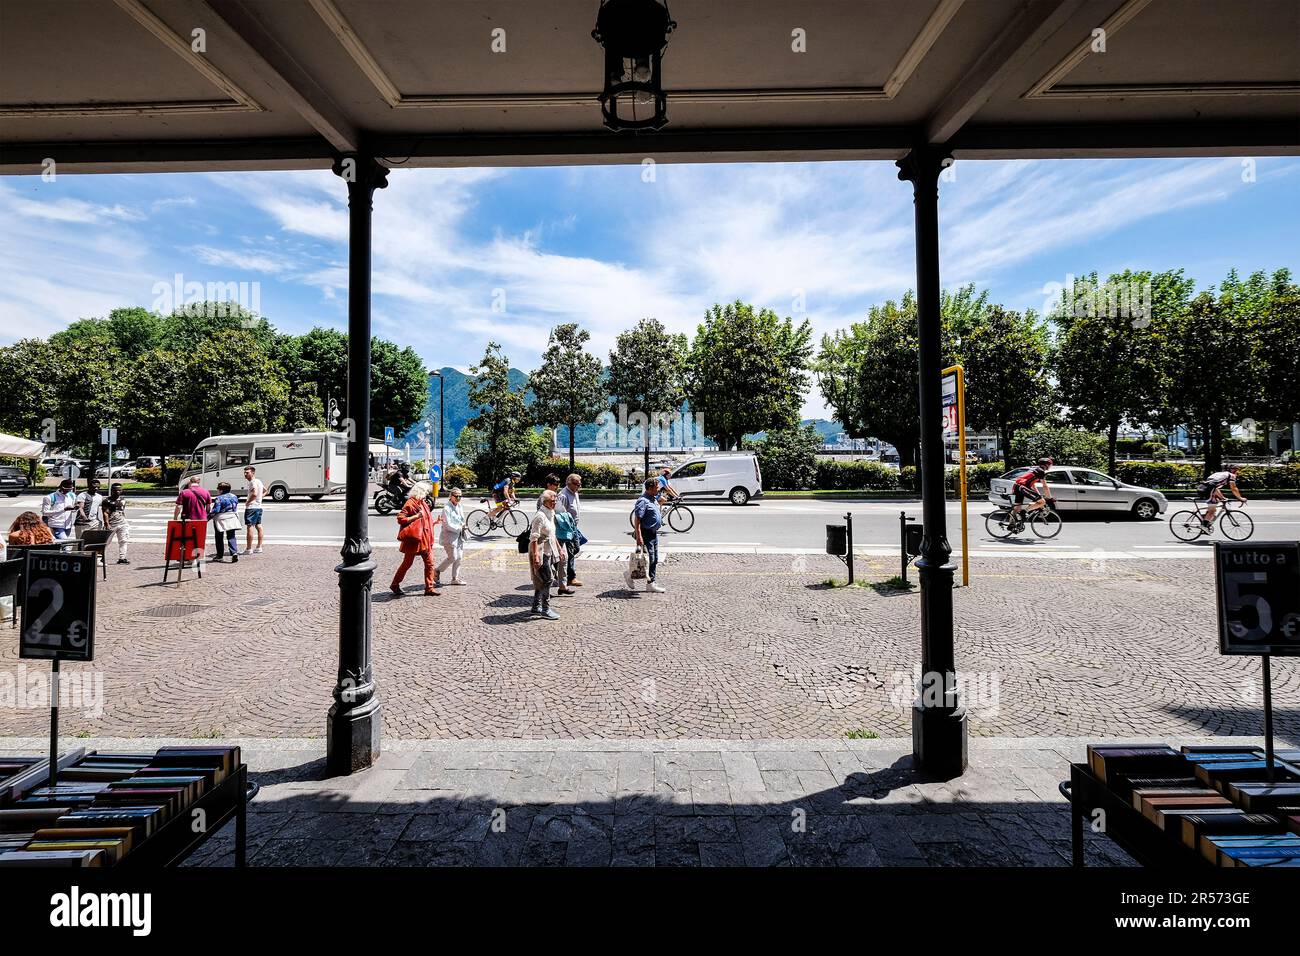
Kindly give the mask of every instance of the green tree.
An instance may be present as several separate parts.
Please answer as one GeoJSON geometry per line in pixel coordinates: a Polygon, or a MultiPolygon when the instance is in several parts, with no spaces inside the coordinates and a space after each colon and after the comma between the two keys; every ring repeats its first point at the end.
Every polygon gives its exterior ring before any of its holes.
{"type": "MultiPolygon", "coordinates": [[[[918,331],[915,295],[909,290],[898,304],[891,300],[870,309],[867,320],[824,337],[815,368],[823,396],[851,438],[882,438],[898,450],[900,468],[915,465],[920,431],[919,396],[918,331]]],[[[956,303],[963,312],[969,308],[970,295],[955,296],[945,293],[941,299],[944,364],[951,364],[951,330],[948,315],[956,303]]]]}
{"type": "Polygon", "coordinates": [[[1124,422],[1139,426],[1158,418],[1166,379],[1162,373],[1170,318],[1183,313],[1194,283],[1179,270],[1155,274],[1129,271],[1111,275],[1103,286],[1095,272],[1075,281],[1074,290],[1067,290],[1051,317],[1058,327],[1056,365],[1060,401],[1071,424],[1105,432],[1107,439],[1107,466],[1113,474],[1118,430],[1124,422]]]}
{"type": "Polygon", "coordinates": [[[101,461],[100,428],[118,426],[129,365],[107,335],[101,336],[85,335],[62,340],[54,346],[59,354],[56,404],[57,412],[58,444],[64,447],[76,446],[88,449],[92,476],[97,462],[101,461]]]}
{"type": "Polygon", "coordinates": [[[48,435],[47,422],[55,422],[57,411],[57,384],[62,376],[60,367],[61,352],[47,341],[29,338],[19,340],[10,346],[0,347],[0,426],[0,430],[36,440],[55,442],[56,438],[48,435]]]}
{"type": "Polygon", "coordinates": [[[575,432],[578,425],[594,421],[607,408],[608,400],[603,379],[603,368],[600,359],[585,350],[584,346],[591,335],[574,323],[564,323],[553,328],[540,367],[529,376],[529,387],[534,397],[532,408],[535,422],[550,428],[567,427],[570,471],[575,467],[575,432]]]}
{"type": "Polygon", "coordinates": [[[817,476],[817,454],[822,450],[823,438],[812,424],[768,431],[760,440],[744,440],[744,447],[757,453],[766,488],[782,490],[801,490],[813,487],[817,476]]]}
{"type": "Polygon", "coordinates": [[[189,387],[192,358],[161,348],[155,348],[141,355],[128,369],[123,395],[120,439],[137,454],[153,454],[164,456],[189,453],[204,434],[196,433],[194,425],[177,412],[178,403],[189,387]]]}
{"type": "Polygon", "coordinates": [[[967,388],[966,409],[967,424],[974,429],[996,429],[1003,455],[1009,453],[1013,432],[1051,417],[1050,344],[1046,327],[1031,310],[1022,315],[994,304],[979,320],[965,325],[954,346],[960,357],[967,388]]]}
{"type": "Polygon", "coordinates": [[[522,391],[514,390],[509,381],[510,363],[497,342],[489,342],[482,359],[470,369],[474,376],[469,388],[469,400],[478,413],[467,425],[478,434],[474,470],[490,483],[505,467],[519,463],[511,457],[518,454],[520,448],[526,447],[527,435],[532,433],[532,419],[522,391]]]}
{"type": "Polygon", "coordinates": [[[180,419],[188,423],[195,441],[207,435],[274,431],[283,420],[288,396],[288,387],[282,372],[272,359],[260,337],[252,330],[228,329],[197,341],[188,355],[187,373],[174,409],[180,419]]]}
{"type": "Polygon", "coordinates": [[[620,333],[610,357],[607,385],[612,406],[617,414],[619,405],[624,406],[629,414],[638,412],[646,417],[648,423],[644,430],[644,469],[648,473],[653,422],[678,413],[684,399],[683,380],[687,351],[687,340],[684,335],[668,333],[656,318],[642,318],[633,329],[620,333]]]}
{"type": "MultiPolygon", "coordinates": [[[[420,419],[424,406],[428,389],[428,376],[422,360],[412,347],[400,348],[390,341],[374,338],[371,342],[371,421],[376,427],[393,426],[398,435],[405,433],[420,419]]],[[[345,401],[339,403],[347,415],[345,401]]]]}
{"type": "Polygon", "coordinates": [[[1274,291],[1256,325],[1253,360],[1259,371],[1261,386],[1261,414],[1279,423],[1300,422],[1300,287],[1293,283],[1287,270],[1279,270],[1273,277],[1274,291]]]}
{"type": "Polygon", "coordinates": [[[692,411],[702,415],[705,434],[725,450],[736,449],[745,434],[768,430],[793,428],[798,424],[801,405],[810,381],[811,327],[807,320],[796,326],[789,317],[782,319],[770,309],[755,310],[751,305],[738,301],[722,306],[715,303],[699,327],[686,359],[684,389],[692,411]]]}
{"type": "Polygon", "coordinates": [[[1106,444],[1100,436],[1092,432],[1066,427],[1041,425],[1016,431],[1009,447],[1009,454],[1005,463],[1009,467],[1017,467],[1034,463],[1045,457],[1051,457],[1058,464],[1100,469],[1106,465],[1106,444]]]}

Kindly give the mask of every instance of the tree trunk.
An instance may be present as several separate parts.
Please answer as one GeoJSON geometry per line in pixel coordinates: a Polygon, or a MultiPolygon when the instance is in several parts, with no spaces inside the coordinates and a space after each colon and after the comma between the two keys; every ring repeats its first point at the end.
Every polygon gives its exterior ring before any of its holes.
{"type": "Polygon", "coordinates": [[[1012,430],[1010,424],[1004,423],[999,428],[1001,447],[1001,453],[1003,457],[1004,464],[1009,462],[1012,437],[1012,430]]]}
{"type": "Polygon", "coordinates": [[[575,437],[576,423],[568,423],[569,469],[570,473],[573,473],[575,469],[575,437]]]}
{"type": "Polygon", "coordinates": [[[1206,475],[1222,470],[1222,422],[1214,421],[1211,427],[1206,458],[1206,475]]]}
{"type": "Polygon", "coordinates": [[[1107,440],[1108,444],[1107,458],[1108,462],[1108,474],[1113,476],[1115,472],[1116,460],[1116,448],[1119,424],[1118,420],[1112,420],[1109,425],[1107,440]]]}
{"type": "Polygon", "coordinates": [[[916,461],[915,452],[915,446],[907,441],[894,442],[899,456],[899,468],[909,467],[914,465],[916,461]]]}
{"type": "Polygon", "coordinates": [[[647,429],[644,450],[644,468],[642,478],[643,483],[649,476],[650,444],[648,427],[647,429]]]}

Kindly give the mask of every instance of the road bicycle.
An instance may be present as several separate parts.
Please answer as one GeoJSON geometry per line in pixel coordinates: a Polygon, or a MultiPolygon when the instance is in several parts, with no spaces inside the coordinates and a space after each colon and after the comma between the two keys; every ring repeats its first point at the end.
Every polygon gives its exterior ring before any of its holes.
{"type": "MultiPolygon", "coordinates": [[[[1204,535],[1213,534],[1213,525],[1207,527],[1204,522],[1203,500],[1194,498],[1184,499],[1192,504],[1192,509],[1182,510],[1172,515],[1169,522],[1171,531],[1177,539],[1187,542],[1195,541],[1204,535]]],[[[1232,540],[1242,541],[1251,538],[1254,528],[1253,521],[1244,510],[1245,502],[1225,500],[1219,504],[1218,526],[1223,535],[1232,540]]]]}
{"type": "Polygon", "coordinates": [[[1048,539],[1058,535],[1062,526],[1062,520],[1050,502],[1041,508],[1030,511],[1015,512],[1008,506],[1002,506],[996,511],[985,516],[986,529],[993,538],[1006,539],[1022,532],[1027,524],[1038,537],[1048,539]]]}
{"type": "MultiPolygon", "coordinates": [[[[696,519],[693,510],[679,499],[673,499],[661,506],[661,515],[664,523],[672,530],[678,533],[686,533],[690,531],[696,519]]],[[[629,523],[635,527],[636,517],[634,512],[629,514],[629,523]]]]}
{"type": "MultiPolygon", "coordinates": [[[[513,505],[507,505],[505,509],[494,515],[487,509],[475,509],[466,517],[466,526],[472,535],[481,538],[498,529],[503,530],[513,537],[517,537],[529,528],[529,520],[522,510],[513,505]]],[[[479,502],[486,503],[489,499],[483,498],[479,502]]]]}

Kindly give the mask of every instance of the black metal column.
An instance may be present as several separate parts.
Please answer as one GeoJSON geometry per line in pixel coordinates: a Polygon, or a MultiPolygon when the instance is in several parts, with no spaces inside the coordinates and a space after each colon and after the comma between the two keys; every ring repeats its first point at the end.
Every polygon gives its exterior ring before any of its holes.
{"type": "Polygon", "coordinates": [[[965,710],[958,700],[955,671],[952,592],[956,567],[950,560],[952,550],[947,539],[941,397],[941,370],[944,366],[941,342],[938,196],[938,177],[951,158],[945,150],[927,145],[916,147],[899,163],[899,178],[914,184],[917,284],[920,437],[924,534],[917,564],[920,586],[922,646],[922,681],[912,714],[914,762],[927,775],[945,779],[962,774],[967,763],[965,710]]]}
{"type": "Polygon", "coordinates": [[[327,764],[330,774],[348,774],[371,766],[380,754],[381,708],[374,681],[371,658],[372,644],[371,594],[374,565],[368,534],[368,457],[370,438],[371,251],[372,198],[374,190],[386,186],[387,169],[367,156],[348,156],[334,163],[334,172],[346,181],[349,198],[348,358],[347,403],[349,441],[346,474],[345,540],[339,567],[340,611],[338,679],[327,718],[327,764]]]}

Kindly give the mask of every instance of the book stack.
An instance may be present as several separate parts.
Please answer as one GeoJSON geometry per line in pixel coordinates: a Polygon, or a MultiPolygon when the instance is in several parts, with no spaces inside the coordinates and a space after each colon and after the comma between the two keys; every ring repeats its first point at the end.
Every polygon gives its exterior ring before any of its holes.
{"type": "Polygon", "coordinates": [[[42,758],[25,756],[0,756],[0,787],[4,786],[9,780],[28,770],[33,766],[41,762],[42,758]]]}
{"type": "Polygon", "coordinates": [[[1088,766],[1096,777],[1153,825],[1219,867],[1300,867],[1300,751],[1278,751],[1274,757],[1274,778],[1270,782],[1264,752],[1256,746],[1187,746],[1178,751],[1160,743],[1133,745],[1100,745],[1088,747],[1088,766]]]}
{"type": "Polygon", "coordinates": [[[240,749],[232,746],[165,747],[152,754],[91,753],[60,772],[56,787],[36,786],[0,809],[0,867],[49,866],[110,866],[119,862],[239,769],[240,749]]]}

